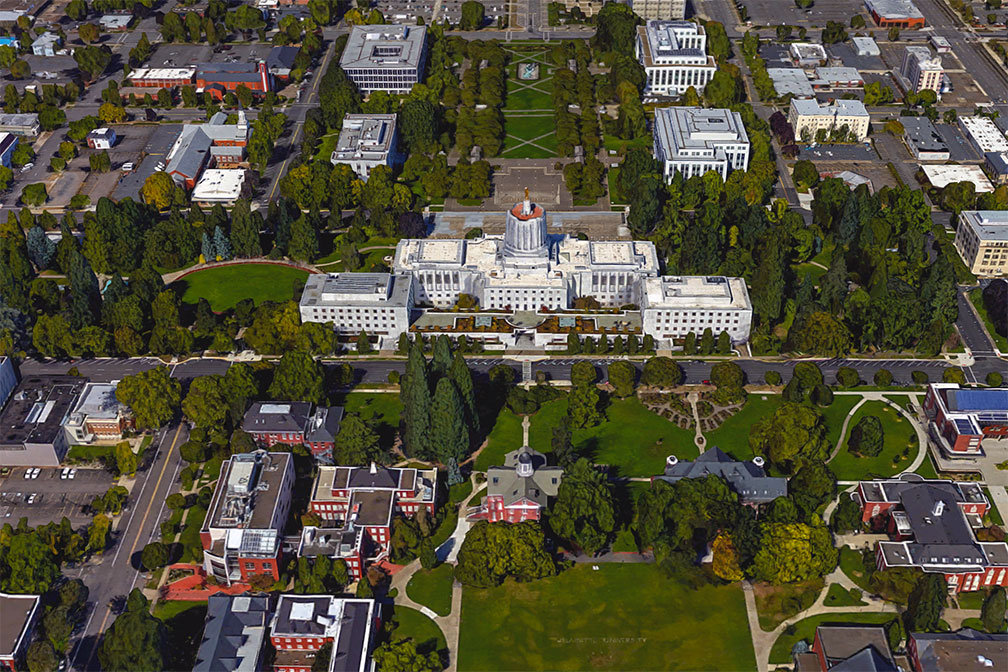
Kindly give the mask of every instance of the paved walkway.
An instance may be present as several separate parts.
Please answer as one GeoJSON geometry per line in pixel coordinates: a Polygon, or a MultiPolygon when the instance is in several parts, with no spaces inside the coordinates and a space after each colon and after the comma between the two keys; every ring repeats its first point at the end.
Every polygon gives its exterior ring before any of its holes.
{"type": "Polygon", "coordinates": [[[687,400],[691,407],[692,412],[695,425],[695,436],[694,441],[701,454],[705,451],[706,439],[702,432],[697,404],[699,397],[697,392],[692,391],[687,394],[687,400]]]}
{"type": "Polygon", "coordinates": [[[920,467],[927,455],[928,443],[927,432],[918,420],[923,411],[920,406],[919,393],[910,393],[886,391],[837,391],[835,395],[858,395],[862,398],[851,410],[845,419],[836,445],[827,461],[832,461],[842,448],[847,432],[849,422],[859,408],[868,401],[882,401],[891,407],[906,418],[914,429],[918,440],[918,452],[911,464],[902,473],[914,472],[920,467]],[[887,397],[888,394],[906,395],[912,400],[917,416],[913,415],[900,405],[887,397]]]}

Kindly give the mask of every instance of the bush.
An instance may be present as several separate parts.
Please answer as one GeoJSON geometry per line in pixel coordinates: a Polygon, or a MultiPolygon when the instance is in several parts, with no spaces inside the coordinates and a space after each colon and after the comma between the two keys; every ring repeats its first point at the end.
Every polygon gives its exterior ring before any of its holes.
{"type": "Polygon", "coordinates": [[[886,369],[879,369],[875,374],[873,379],[876,386],[883,387],[891,386],[893,381],[893,376],[891,372],[886,369]]]}
{"type": "Polygon", "coordinates": [[[824,384],[818,384],[813,390],[810,399],[817,405],[823,407],[828,407],[833,403],[834,397],[833,391],[829,387],[824,384]]]}
{"type": "Polygon", "coordinates": [[[918,385],[924,385],[929,382],[929,378],[927,372],[920,370],[914,370],[911,375],[913,382],[918,385]]]}
{"type": "Polygon", "coordinates": [[[860,378],[858,373],[853,367],[840,367],[837,372],[836,377],[839,385],[845,388],[852,388],[857,386],[860,382],[860,378]]]}
{"type": "Polygon", "coordinates": [[[882,423],[877,416],[866,415],[859,420],[851,431],[848,441],[848,450],[862,456],[874,457],[880,454],[883,448],[884,438],[882,423]]]}
{"type": "Polygon", "coordinates": [[[998,387],[1002,386],[1003,382],[1003,377],[1001,373],[997,372],[991,372],[987,374],[985,380],[986,384],[991,387],[998,387]]]}
{"type": "Polygon", "coordinates": [[[946,383],[955,383],[961,385],[965,385],[966,383],[965,373],[960,367],[950,367],[943,370],[942,381],[946,383]]]}
{"type": "Polygon", "coordinates": [[[167,546],[160,542],[151,542],[143,548],[141,558],[141,562],[144,567],[149,570],[156,570],[168,564],[169,556],[167,546]]]}
{"type": "Polygon", "coordinates": [[[782,376],[780,372],[773,370],[768,370],[765,374],[764,378],[766,383],[772,386],[777,386],[781,384],[782,380],[782,376]]]}

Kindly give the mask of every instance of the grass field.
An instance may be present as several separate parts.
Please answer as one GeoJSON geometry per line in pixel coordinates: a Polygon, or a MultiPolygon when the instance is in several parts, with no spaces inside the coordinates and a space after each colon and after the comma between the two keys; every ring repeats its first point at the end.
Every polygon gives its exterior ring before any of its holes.
{"type": "Polygon", "coordinates": [[[398,428],[402,411],[402,406],[398,394],[390,393],[379,393],[351,392],[343,396],[342,400],[336,400],[344,406],[344,412],[357,414],[366,421],[373,423],[380,437],[382,446],[387,447],[391,446],[398,428]]]}
{"type": "Polygon", "coordinates": [[[416,642],[418,649],[424,652],[434,650],[442,652],[442,659],[446,658],[447,644],[444,635],[436,623],[420,612],[414,609],[396,605],[391,618],[397,623],[391,634],[391,641],[408,638],[416,642]]]}
{"type": "Polygon", "coordinates": [[[474,467],[477,471],[486,471],[490,466],[502,465],[506,453],[521,447],[522,437],[521,418],[504,407],[497,417],[496,423],[490,432],[487,439],[487,445],[476,459],[474,467]]]}
{"type": "Polygon", "coordinates": [[[798,278],[803,281],[803,280],[806,275],[811,276],[813,283],[818,285],[819,279],[829,270],[818,265],[806,262],[801,264],[793,264],[792,269],[798,278]]]}
{"type": "Polygon", "coordinates": [[[858,409],[848,425],[848,436],[844,437],[844,445],[829,465],[839,480],[856,480],[872,477],[887,477],[903,471],[911,463],[917,452],[918,441],[912,425],[900,414],[882,401],[868,401],[858,409]],[[875,415],[881,420],[884,433],[883,451],[876,457],[860,457],[846,450],[850,433],[857,422],[867,415],[875,415]],[[903,456],[909,446],[909,451],[903,456]]]}
{"type": "Polygon", "coordinates": [[[499,587],[485,590],[466,588],[463,593],[458,670],[657,670],[739,670],[756,668],[742,592],[738,586],[707,586],[694,591],[663,575],[655,565],[603,564],[595,572],[590,565],[578,565],[552,578],[521,584],[510,581],[499,587]],[[712,646],[711,633],[717,633],[717,646],[712,646]]]}
{"type": "Polygon", "coordinates": [[[194,304],[205,297],[214,311],[222,311],[232,307],[243,299],[250,298],[257,304],[267,300],[278,301],[290,300],[293,296],[295,282],[306,280],[308,273],[303,270],[275,264],[250,263],[223,266],[197,271],[173,283],[179,292],[184,303],[194,304]]]}
{"type": "Polygon", "coordinates": [[[860,399],[860,397],[853,395],[836,395],[832,404],[825,408],[818,409],[824,417],[827,429],[827,439],[831,450],[836,444],[840,437],[840,432],[842,429],[844,420],[860,399]]]}
{"type": "Polygon", "coordinates": [[[778,586],[764,583],[757,583],[753,585],[754,598],[756,603],[760,627],[765,631],[771,631],[781,623],[810,607],[814,603],[824,586],[824,580],[818,577],[806,581],[778,586]]]}
{"type": "Polygon", "coordinates": [[[861,589],[863,593],[872,593],[868,583],[869,577],[865,570],[864,564],[862,560],[861,553],[847,546],[841,546],[839,556],[839,568],[861,589]]]}
{"type": "Polygon", "coordinates": [[[783,402],[781,395],[766,395],[750,394],[745,404],[740,411],[728,419],[716,429],[705,434],[708,447],[717,447],[739,460],[747,460],[753,458],[753,453],[749,445],[748,438],[751,427],[762,418],[773,414],[783,402]]]}
{"type": "Polygon", "coordinates": [[[506,112],[510,110],[552,110],[553,105],[552,98],[552,82],[550,77],[544,81],[543,79],[536,81],[533,87],[524,86],[516,79],[509,79],[507,83],[507,96],[503,110],[506,112]]]}
{"type": "Polygon", "coordinates": [[[440,616],[447,616],[451,610],[451,598],[453,578],[453,565],[443,564],[431,570],[418,570],[407,584],[406,591],[410,599],[431,609],[440,616]]]}
{"type": "Polygon", "coordinates": [[[990,335],[994,340],[996,347],[1003,352],[1008,352],[1008,339],[996,332],[987,310],[983,302],[981,288],[976,288],[967,293],[970,301],[976,310],[990,335]]]}
{"type": "Polygon", "coordinates": [[[832,607],[861,606],[866,604],[860,597],[855,595],[839,584],[831,584],[824,600],[824,605],[832,607]]]}
{"type": "Polygon", "coordinates": [[[191,669],[195,663],[196,654],[202,638],[207,608],[207,602],[172,600],[155,604],[151,613],[165,623],[167,630],[167,651],[166,660],[169,669],[191,669]]]}
{"type": "Polygon", "coordinates": [[[549,158],[556,155],[557,144],[553,114],[539,114],[535,116],[519,114],[513,114],[505,117],[504,131],[506,135],[501,156],[507,158],[549,158]],[[534,140],[536,144],[522,144],[522,140],[534,140]]]}
{"type": "Polygon", "coordinates": [[[801,639],[811,644],[814,636],[816,627],[823,623],[850,623],[873,624],[885,624],[897,618],[897,614],[882,613],[855,613],[826,614],[810,617],[796,622],[793,634],[784,633],[777,640],[772,647],[769,657],[769,664],[788,664],[792,662],[791,653],[792,647],[801,639]]]}

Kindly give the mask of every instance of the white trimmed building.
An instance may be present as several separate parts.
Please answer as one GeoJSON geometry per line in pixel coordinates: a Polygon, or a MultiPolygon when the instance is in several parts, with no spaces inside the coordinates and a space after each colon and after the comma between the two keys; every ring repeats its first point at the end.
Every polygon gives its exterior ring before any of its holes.
{"type": "Polygon", "coordinates": [[[870,115],[861,101],[839,99],[830,104],[823,105],[814,99],[791,99],[788,120],[792,127],[796,138],[814,140],[821,129],[828,133],[844,126],[860,141],[867,137],[870,124],[870,115]]]}
{"type": "Polygon", "coordinates": [[[980,116],[960,116],[957,121],[960,127],[980,154],[1008,151],[1008,140],[1005,135],[990,118],[980,116]]]}
{"type": "Polygon", "coordinates": [[[395,114],[347,114],[344,119],[336,147],[331,156],[331,164],[348,164],[360,178],[366,181],[374,167],[381,165],[390,166],[399,163],[397,118],[395,114]]]}
{"type": "Polygon", "coordinates": [[[654,132],[654,155],[662,167],[665,180],[670,182],[675,171],[680,172],[687,178],[714,170],[726,180],[730,170],[746,170],[748,166],[750,143],[740,115],[728,109],[705,109],[697,107],[660,108],[655,111],[654,132]]]}
{"type": "Polygon", "coordinates": [[[644,331],[659,341],[667,341],[684,336],[690,332],[700,334],[709,327],[715,335],[723,331],[728,332],[734,343],[747,341],[751,326],[752,306],[745,282],[742,278],[729,278],[721,276],[662,276],[644,279],[642,307],[644,331]]]}
{"type": "Polygon", "coordinates": [[[959,218],[959,223],[954,240],[955,247],[972,273],[982,276],[1008,276],[1008,211],[961,211],[959,218]]]}
{"type": "Polygon", "coordinates": [[[925,90],[930,90],[939,96],[941,89],[941,85],[944,72],[940,56],[933,55],[927,46],[906,46],[900,72],[907,81],[912,91],[916,93],[925,90]]]}
{"type": "Polygon", "coordinates": [[[691,85],[700,94],[712,78],[717,69],[714,59],[706,54],[706,35],[703,28],[691,22],[650,20],[643,26],[637,26],[636,55],[646,73],[645,94],[676,96],[684,94],[691,85]]]}
{"type": "Polygon", "coordinates": [[[404,94],[409,93],[413,85],[423,80],[426,49],[426,26],[386,25],[354,25],[340,59],[340,66],[365,96],[377,90],[404,94]]]}

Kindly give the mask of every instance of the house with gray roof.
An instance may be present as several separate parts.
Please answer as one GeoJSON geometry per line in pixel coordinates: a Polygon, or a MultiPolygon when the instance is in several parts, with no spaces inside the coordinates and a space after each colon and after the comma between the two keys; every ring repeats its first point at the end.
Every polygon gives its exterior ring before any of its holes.
{"type": "Polygon", "coordinates": [[[193,672],[256,672],[261,669],[261,656],[270,614],[269,596],[231,595],[219,593],[208,597],[207,613],[203,637],[198,650],[193,672]]]}
{"type": "Polygon", "coordinates": [[[674,483],[684,478],[703,478],[710,475],[718,476],[728,482],[729,486],[739,495],[741,504],[752,505],[762,504],[787,495],[787,479],[782,477],[771,477],[766,475],[763,458],[757,457],[750,461],[742,462],[734,459],[715,446],[705,451],[694,461],[679,460],[674,454],[667,457],[665,472],[651,479],[674,483]]]}
{"type": "Polygon", "coordinates": [[[561,467],[548,465],[545,455],[524,445],[519,449],[506,454],[503,466],[491,466],[487,473],[487,493],[479,506],[469,508],[467,519],[472,521],[479,520],[515,522],[539,519],[542,511],[548,505],[548,498],[557,495],[563,472],[561,467]]]}
{"type": "Polygon", "coordinates": [[[826,672],[830,670],[838,672],[897,672],[900,668],[890,648],[886,628],[880,625],[840,624],[823,623],[817,626],[812,645],[809,651],[795,654],[796,672],[826,672]]]}

